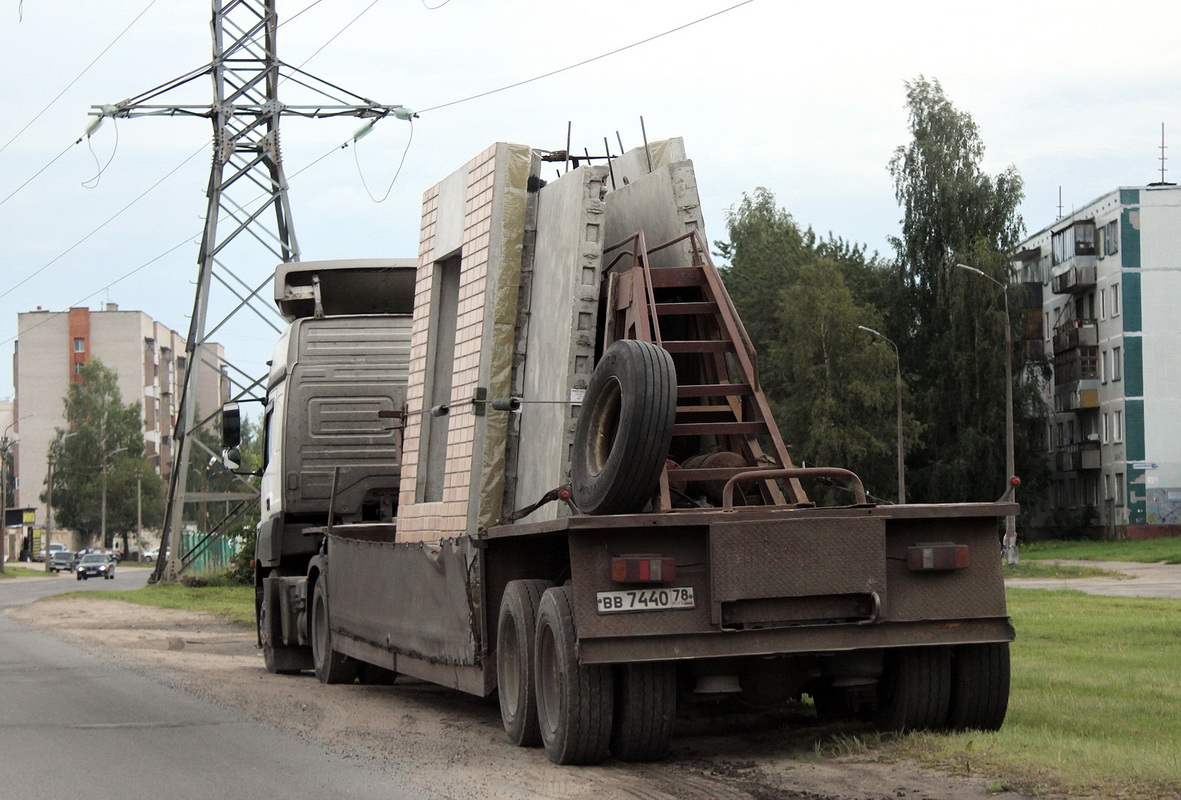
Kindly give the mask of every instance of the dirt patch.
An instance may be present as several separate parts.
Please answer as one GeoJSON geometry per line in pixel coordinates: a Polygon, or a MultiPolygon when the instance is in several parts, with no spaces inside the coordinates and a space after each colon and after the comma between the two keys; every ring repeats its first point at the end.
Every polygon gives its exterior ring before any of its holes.
{"type": "Polygon", "coordinates": [[[554,767],[540,749],[513,748],[504,736],[496,703],[401,677],[395,686],[324,686],[313,675],[281,676],[267,674],[252,631],[223,623],[206,614],[156,608],[94,598],[50,599],[8,612],[15,618],[81,643],[101,658],[137,665],[146,678],[179,687],[241,711],[264,724],[318,743],[332,752],[358,759],[380,759],[406,772],[410,779],[454,800],[632,798],[653,800],[1024,800],[1020,794],[988,792],[989,780],[941,775],[907,763],[880,763],[868,757],[817,758],[811,751],[817,734],[808,717],[783,715],[758,721],[689,718],[679,725],[670,758],[658,764],[607,763],[594,768],[554,767]]]}

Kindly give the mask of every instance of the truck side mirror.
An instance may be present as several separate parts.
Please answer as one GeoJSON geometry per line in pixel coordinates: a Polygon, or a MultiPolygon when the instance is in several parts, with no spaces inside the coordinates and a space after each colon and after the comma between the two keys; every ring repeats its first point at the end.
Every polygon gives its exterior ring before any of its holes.
{"type": "Polygon", "coordinates": [[[230,447],[222,450],[222,461],[224,468],[235,472],[241,469],[241,453],[237,447],[230,447]]]}
{"type": "Polygon", "coordinates": [[[241,417],[238,403],[226,403],[221,410],[221,435],[223,448],[237,448],[241,441],[241,417]]]}

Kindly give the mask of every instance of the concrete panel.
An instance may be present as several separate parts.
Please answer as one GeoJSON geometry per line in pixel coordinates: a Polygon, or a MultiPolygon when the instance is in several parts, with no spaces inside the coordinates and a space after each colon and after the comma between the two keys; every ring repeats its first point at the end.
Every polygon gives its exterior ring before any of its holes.
{"type": "MultiPolygon", "coordinates": [[[[508,512],[532,504],[550,490],[569,481],[569,452],[578,407],[569,401],[580,400],[593,366],[603,240],[603,190],[608,171],[605,166],[582,166],[543,188],[538,196],[537,229],[525,329],[518,334],[523,340],[524,365],[520,391],[526,402],[520,411],[516,487],[508,512]]],[[[525,518],[529,521],[549,520],[566,513],[565,507],[553,502],[525,518]]]]}
{"type": "MultiPolygon", "coordinates": [[[[611,192],[606,199],[606,246],[615,245],[636,232],[642,230],[649,248],[679,237],[695,228],[705,231],[692,161],[680,161],[657,169],[611,192]]],[[[669,266],[686,265],[691,262],[687,246],[659,252],[652,257],[653,266],[669,266]]]]}
{"type": "Polygon", "coordinates": [[[683,139],[677,138],[649,142],[647,148],[642,146],[628,151],[612,161],[610,173],[613,179],[612,189],[617,189],[635,182],[651,172],[661,169],[671,164],[687,160],[683,139]]]}

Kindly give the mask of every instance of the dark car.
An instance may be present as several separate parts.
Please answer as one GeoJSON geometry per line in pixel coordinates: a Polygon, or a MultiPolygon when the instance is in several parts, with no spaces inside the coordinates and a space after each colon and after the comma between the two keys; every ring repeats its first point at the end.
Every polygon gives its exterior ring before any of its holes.
{"type": "Polygon", "coordinates": [[[83,556],[78,562],[75,568],[77,580],[87,579],[91,576],[107,579],[114,579],[115,562],[109,555],[101,553],[90,553],[83,556]]]}
{"type": "Polygon", "coordinates": [[[75,559],[75,555],[73,552],[64,550],[56,550],[51,553],[49,566],[49,570],[53,572],[70,571],[73,567],[75,559]]]}

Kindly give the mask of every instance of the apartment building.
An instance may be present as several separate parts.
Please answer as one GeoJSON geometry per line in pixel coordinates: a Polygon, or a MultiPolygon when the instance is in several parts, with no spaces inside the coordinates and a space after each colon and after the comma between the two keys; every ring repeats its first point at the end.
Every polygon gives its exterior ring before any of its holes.
{"type": "Polygon", "coordinates": [[[1175,310],[1181,293],[1181,189],[1172,183],[1115,189],[1029,237],[1019,247],[1014,263],[1022,282],[1042,284],[1043,346],[1054,362],[1049,401],[1052,409],[1045,441],[1052,471],[1051,504],[1057,514],[1094,509],[1093,523],[1112,537],[1144,538],[1181,535],[1181,337],[1181,319],[1175,310]]]}
{"type": "MultiPolygon", "coordinates": [[[[181,390],[188,365],[185,352],[185,337],[140,311],[124,311],[109,302],[101,311],[75,307],[61,313],[40,309],[18,314],[18,336],[14,361],[14,414],[20,418],[20,441],[15,460],[17,487],[11,506],[37,507],[36,525],[46,523],[40,496],[44,490],[48,448],[57,428],[65,428],[63,399],[70,384],[79,380],[81,365],[94,358],[118,372],[118,382],[124,403],[141,402],[146,456],[163,476],[169,472],[172,455],[172,437],[181,390]]],[[[205,345],[198,410],[218,409],[229,391],[222,346],[215,344],[205,345]]]]}

